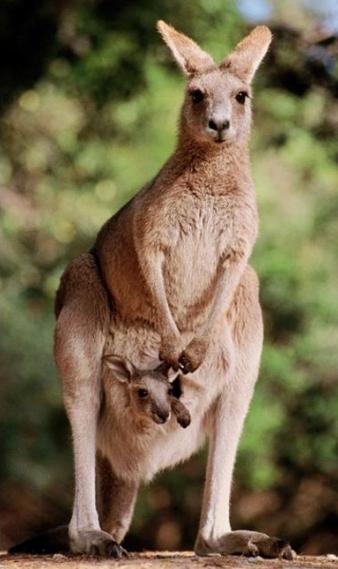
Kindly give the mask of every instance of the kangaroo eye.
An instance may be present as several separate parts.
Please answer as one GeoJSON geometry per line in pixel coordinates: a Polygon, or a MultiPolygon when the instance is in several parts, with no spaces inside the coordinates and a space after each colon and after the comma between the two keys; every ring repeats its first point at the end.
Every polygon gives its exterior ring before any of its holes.
{"type": "Polygon", "coordinates": [[[173,394],[173,388],[171,387],[169,388],[168,389],[168,395],[172,396],[173,394]]]}
{"type": "Polygon", "coordinates": [[[200,89],[196,89],[189,92],[192,99],[193,103],[197,103],[201,102],[204,98],[204,94],[200,89]]]}
{"type": "Polygon", "coordinates": [[[241,91],[239,92],[238,92],[235,98],[236,98],[236,101],[242,105],[244,104],[247,97],[249,97],[248,93],[245,91],[241,91]]]}
{"type": "Polygon", "coordinates": [[[139,389],[138,390],[138,394],[139,398],[144,399],[148,397],[148,390],[143,388],[139,389]]]}

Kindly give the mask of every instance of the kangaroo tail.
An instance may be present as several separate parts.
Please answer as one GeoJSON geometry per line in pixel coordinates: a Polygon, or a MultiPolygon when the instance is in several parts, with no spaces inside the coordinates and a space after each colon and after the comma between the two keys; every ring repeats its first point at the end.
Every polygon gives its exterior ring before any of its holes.
{"type": "Polygon", "coordinates": [[[64,525],[51,529],[32,538],[15,545],[8,550],[10,554],[28,553],[29,554],[42,554],[65,553],[70,551],[70,545],[68,531],[68,526],[64,525]]]}

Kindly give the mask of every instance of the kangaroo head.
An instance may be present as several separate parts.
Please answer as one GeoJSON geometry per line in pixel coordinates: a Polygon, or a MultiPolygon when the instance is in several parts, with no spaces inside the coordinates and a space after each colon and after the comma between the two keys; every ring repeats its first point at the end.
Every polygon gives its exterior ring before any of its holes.
{"type": "Polygon", "coordinates": [[[249,136],[251,121],[251,90],[250,85],[256,71],[268,48],[271,41],[271,33],[266,26],[258,26],[236,46],[234,50],[217,66],[211,56],[202,50],[195,42],[162,21],[158,21],[157,27],[163,39],[170,49],[177,62],[187,77],[187,83],[186,94],[182,109],[181,120],[181,133],[196,141],[212,144],[231,143],[249,136]]]}
{"type": "Polygon", "coordinates": [[[169,419],[171,410],[171,398],[173,394],[173,389],[162,366],[154,370],[141,370],[137,368],[128,360],[112,355],[107,355],[104,359],[108,366],[113,372],[114,378],[126,385],[129,395],[129,399],[132,410],[135,416],[144,418],[148,418],[158,424],[164,424],[169,419]]]}

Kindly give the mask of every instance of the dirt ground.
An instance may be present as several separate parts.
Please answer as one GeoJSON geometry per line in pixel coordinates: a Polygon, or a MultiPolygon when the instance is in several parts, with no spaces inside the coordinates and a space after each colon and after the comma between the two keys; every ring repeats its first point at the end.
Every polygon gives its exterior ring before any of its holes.
{"type": "Polygon", "coordinates": [[[338,557],[328,555],[320,557],[298,556],[294,561],[276,560],[265,560],[261,558],[228,557],[214,556],[201,558],[197,557],[191,552],[181,552],[177,553],[169,552],[130,554],[129,558],[118,561],[81,556],[66,556],[59,554],[46,556],[14,555],[0,554],[0,569],[59,569],[106,569],[114,567],[121,569],[210,569],[214,568],[237,569],[328,569],[338,569],[338,557]]]}

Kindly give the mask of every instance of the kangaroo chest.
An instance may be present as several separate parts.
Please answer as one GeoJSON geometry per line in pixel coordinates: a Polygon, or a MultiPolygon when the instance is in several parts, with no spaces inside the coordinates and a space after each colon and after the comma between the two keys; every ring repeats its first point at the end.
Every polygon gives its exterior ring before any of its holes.
{"type": "Polygon", "coordinates": [[[166,229],[170,243],[163,267],[166,290],[169,304],[178,318],[184,306],[184,311],[198,304],[199,306],[207,304],[212,296],[220,266],[222,260],[228,249],[234,249],[238,236],[242,230],[239,212],[240,204],[236,203],[230,195],[210,195],[196,196],[192,194],[177,202],[172,207],[172,211],[168,218],[168,225],[166,229]]]}

